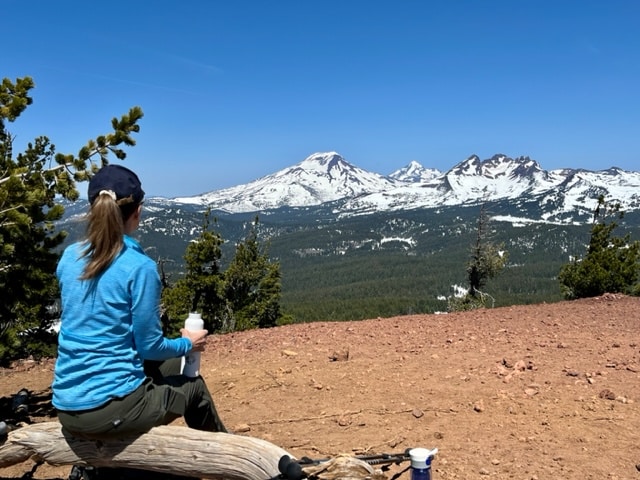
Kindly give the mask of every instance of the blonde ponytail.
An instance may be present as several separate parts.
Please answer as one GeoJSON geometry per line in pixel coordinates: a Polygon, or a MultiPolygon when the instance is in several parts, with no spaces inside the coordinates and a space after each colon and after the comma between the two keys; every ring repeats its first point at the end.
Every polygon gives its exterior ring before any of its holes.
{"type": "Polygon", "coordinates": [[[123,212],[109,190],[104,190],[99,194],[91,205],[88,217],[87,236],[86,241],[87,245],[81,256],[89,258],[81,279],[93,279],[105,270],[119,253],[123,246],[124,222],[123,212]]]}

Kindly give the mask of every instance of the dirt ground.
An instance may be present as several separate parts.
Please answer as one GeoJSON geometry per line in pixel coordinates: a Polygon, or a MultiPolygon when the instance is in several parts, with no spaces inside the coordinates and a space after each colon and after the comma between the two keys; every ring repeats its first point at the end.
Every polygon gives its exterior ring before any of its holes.
{"type": "MultiPolygon", "coordinates": [[[[262,438],[283,448],[296,457],[327,458],[341,453],[362,454],[402,452],[409,447],[439,448],[433,463],[433,479],[611,479],[640,479],[640,298],[611,295],[596,298],[550,304],[508,307],[444,315],[419,315],[351,322],[327,322],[286,326],[272,329],[210,336],[201,367],[224,422],[237,434],[262,438]]],[[[29,389],[33,398],[47,399],[54,362],[28,362],[0,372],[0,397],[8,398],[22,388],[29,389]]],[[[70,468],[41,465],[32,477],[38,479],[66,479],[70,468]]],[[[0,470],[0,478],[19,478],[34,466],[27,462],[0,470]]],[[[47,420],[45,408],[32,411],[31,421],[47,420]]]]}

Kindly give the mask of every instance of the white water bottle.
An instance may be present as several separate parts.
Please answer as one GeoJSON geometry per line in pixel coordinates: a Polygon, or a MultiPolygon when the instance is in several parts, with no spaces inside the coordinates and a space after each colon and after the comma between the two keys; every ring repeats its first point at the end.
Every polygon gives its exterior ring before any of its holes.
{"type": "MultiPolygon", "coordinates": [[[[197,351],[192,351],[183,357],[182,366],[182,374],[188,377],[199,377],[201,352],[197,351]]],[[[199,313],[191,312],[186,320],[184,328],[191,331],[202,330],[204,329],[204,323],[199,313]]]]}

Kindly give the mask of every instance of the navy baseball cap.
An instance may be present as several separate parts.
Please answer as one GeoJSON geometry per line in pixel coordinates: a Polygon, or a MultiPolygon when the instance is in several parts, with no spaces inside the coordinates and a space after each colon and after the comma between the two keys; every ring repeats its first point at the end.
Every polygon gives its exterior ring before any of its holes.
{"type": "MultiPolygon", "coordinates": [[[[139,204],[143,200],[145,192],[142,190],[141,183],[137,175],[132,171],[120,165],[109,164],[101,168],[90,180],[88,190],[88,200],[92,204],[99,194],[103,191],[110,191],[116,194],[116,202],[130,197],[132,202],[139,204]]],[[[118,202],[124,204],[129,202],[118,202]]]]}

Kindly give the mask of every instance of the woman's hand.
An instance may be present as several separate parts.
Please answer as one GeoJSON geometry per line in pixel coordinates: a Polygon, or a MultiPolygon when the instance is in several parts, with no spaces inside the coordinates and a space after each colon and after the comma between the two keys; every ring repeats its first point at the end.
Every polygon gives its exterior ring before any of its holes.
{"type": "Polygon", "coordinates": [[[201,352],[205,350],[206,342],[207,330],[188,330],[184,329],[180,329],[182,337],[189,338],[192,344],[192,351],[199,351],[201,352]]]}

